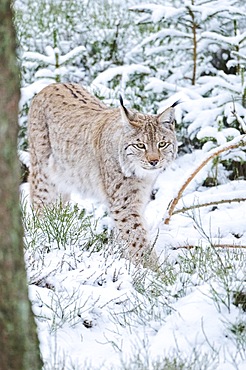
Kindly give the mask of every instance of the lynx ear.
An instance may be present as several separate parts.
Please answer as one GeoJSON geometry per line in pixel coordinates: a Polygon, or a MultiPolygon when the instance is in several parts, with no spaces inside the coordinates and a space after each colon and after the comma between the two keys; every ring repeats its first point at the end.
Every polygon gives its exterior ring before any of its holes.
{"type": "Polygon", "coordinates": [[[128,125],[130,124],[132,126],[137,126],[135,122],[134,121],[134,114],[127,109],[124,105],[122,96],[120,95],[119,94],[120,106],[121,114],[123,122],[128,125]]]}
{"type": "Polygon", "coordinates": [[[173,130],[174,129],[175,121],[175,111],[174,107],[178,104],[181,102],[180,101],[177,101],[170,107],[165,110],[157,116],[158,122],[165,126],[166,127],[173,130]]]}

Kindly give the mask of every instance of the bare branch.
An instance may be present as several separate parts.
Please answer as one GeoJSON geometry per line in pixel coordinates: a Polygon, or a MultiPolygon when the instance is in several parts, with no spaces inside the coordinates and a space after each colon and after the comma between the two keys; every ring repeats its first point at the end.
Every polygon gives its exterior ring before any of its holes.
{"type": "Polygon", "coordinates": [[[246,198],[235,198],[231,199],[225,199],[216,201],[206,202],[207,203],[193,204],[193,205],[188,207],[184,207],[173,212],[173,215],[180,213],[183,213],[190,210],[202,207],[210,206],[215,205],[227,203],[231,203],[236,202],[246,201],[246,198]]]}
{"type": "Polygon", "coordinates": [[[189,184],[194,178],[197,174],[210,160],[224,152],[246,145],[246,135],[241,135],[226,143],[214,149],[207,153],[205,158],[200,164],[200,165],[193,170],[179,190],[177,195],[170,203],[168,209],[168,216],[164,219],[164,224],[169,224],[170,220],[171,217],[177,204],[181,197],[184,191],[189,184]]]}
{"type": "MultiPolygon", "coordinates": [[[[222,248],[226,249],[230,248],[239,249],[246,249],[246,245],[241,245],[237,244],[239,245],[233,244],[213,244],[213,247],[216,248],[222,248]]],[[[183,249],[191,249],[196,247],[196,245],[190,245],[186,244],[188,245],[183,245],[175,247],[173,247],[174,250],[183,249]]]]}

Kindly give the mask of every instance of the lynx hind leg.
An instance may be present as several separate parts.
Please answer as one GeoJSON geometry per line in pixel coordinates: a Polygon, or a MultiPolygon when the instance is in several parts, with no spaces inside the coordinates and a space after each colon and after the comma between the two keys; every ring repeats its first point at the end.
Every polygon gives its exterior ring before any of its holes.
{"type": "Polygon", "coordinates": [[[57,198],[57,194],[55,185],[50,181],[46,170],[40,166],[32,166],[30,170],[29,180],[30,188],[30,194],[32,205],[35,211],[41,212],[44,207],[49,205],[55,202],[57,198]]]}
{"type": "MultiPolygon", "coordinates": [[[[56,172],[55,162],[52,153],[49,137],[49,133],[46,118],[45,109],[47,108],[44,104],[44,95],[41,93],[34,98],[29,111],[28,124],[28,136],[30,156],[31,162],[29,179],[30,189],[30,195],[33,208],[36,211],[41,215],[44,207],[52,204],[60,199],[59,193],[56,185],[52,178],[56,172]]],[[[68,196],[63,196],[62,201],[64,202],[69,200],[68,196]]]]}
{"type": "Polygon", "coordinates": [[[43,208],[47,206],[51,206],[51,205],[61,201],[63,205],[70,201],[70,194],[68,193],[59,192],[56,186],[49,177],[47,167],[43,169],[38,165],[38,169],[32,168],[31,169],[29,177],[30,190],[30,194],[31,200],[34,210],[38,212],[38,213],[42,213],[43,208]]]}

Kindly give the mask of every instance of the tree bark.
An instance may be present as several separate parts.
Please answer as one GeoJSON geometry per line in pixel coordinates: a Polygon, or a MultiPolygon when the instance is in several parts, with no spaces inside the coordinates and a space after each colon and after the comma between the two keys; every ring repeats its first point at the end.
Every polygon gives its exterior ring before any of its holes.
{"type": "Polygon", "coordinates": [[[42,362],[40,358],[36,328],[29,300],[23,254],[22,229],[19,205],[19,182],[20,174],[17,153],[17,133],[18,127],[17,123],[19,95],[19,72],[17,67],[16,58],[15,32],[13,27],[10,0],[0,0],[0,370],[34,370],[42,368],[42,362]]]}

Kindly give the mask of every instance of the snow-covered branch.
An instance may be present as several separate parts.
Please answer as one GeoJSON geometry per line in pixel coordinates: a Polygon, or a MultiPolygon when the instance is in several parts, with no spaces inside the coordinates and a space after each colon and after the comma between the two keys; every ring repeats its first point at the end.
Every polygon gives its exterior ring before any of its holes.
{"type": "Polygon", "coordinates": [[[243,119],[241,118],[243,117],[240,117],[235,108],[235,103],[233,106],[232,114],[233,114],[240,125],[244,133],[246,134],[246,125],[243,119]]]}

